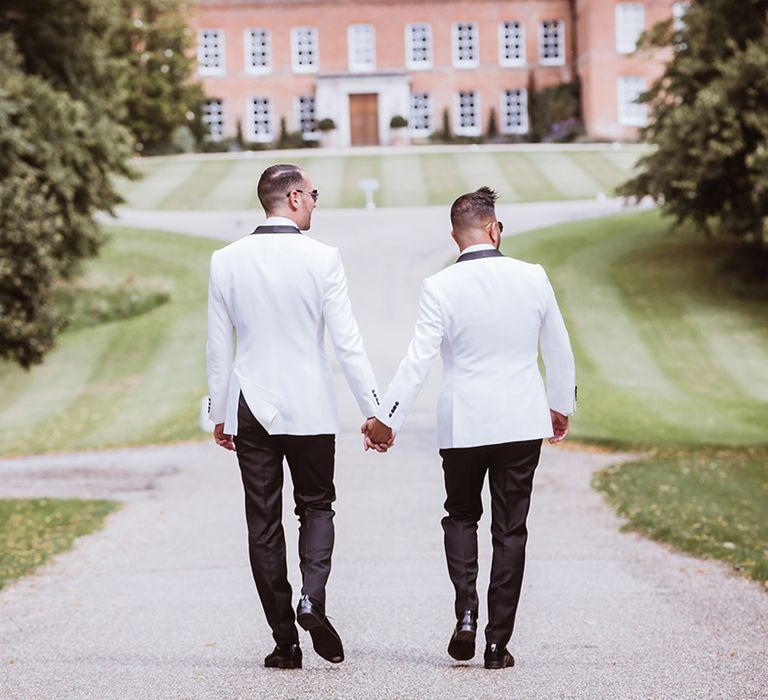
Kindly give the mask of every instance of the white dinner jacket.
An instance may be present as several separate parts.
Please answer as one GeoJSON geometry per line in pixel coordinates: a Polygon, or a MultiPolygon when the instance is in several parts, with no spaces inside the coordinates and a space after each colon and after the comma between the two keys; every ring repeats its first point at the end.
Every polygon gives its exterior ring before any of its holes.
{"type": "MultiPolygon", "coordinates": [[[[457,262],[424,280],[414,336],[376,415],[386,425],[399,430],[427,375],[434,357],[440,350],[443,366],[443,378],[437,408],[437,435],[440,448],[461,448],[549,437],[553,435],[549,408],[568,416],[575,410],[575,376],[574,361],[567,332],[550,283],[543,267],[507,257],[485,257],[457,262]],[[546,388],[538,366],[539,345],[546,369],[546,388]]],[[[483,244],[464,249],[464,253],[485,249],[493,250],[493,246],[483,244]]]]}
{"type": "MultiPolygon", "coordinates": [[[[213,253],[211,260],[208,305],[207,373],[210,398],[210,419],[215,423],[225,422],[225,433],[236,435],[239,394],[241,390],[252,413],[270,434],[308,435],[337,433],[339,428],[331,367],[325,351],[325,331],[327,327],[338,361],[364,416],[372,416],[377,408],[377,386],[349,301],[346,278],[338,250],[297,233],[253,233],[213,253]]],[[[296,226],[291,220],[272,216],[264,224],[296,226]]]]}

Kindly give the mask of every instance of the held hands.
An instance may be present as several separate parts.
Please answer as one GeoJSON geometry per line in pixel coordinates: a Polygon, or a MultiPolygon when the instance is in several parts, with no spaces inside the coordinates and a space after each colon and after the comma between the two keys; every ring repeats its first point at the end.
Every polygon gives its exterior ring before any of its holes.
{"type": "Polygon", "coordinates": [[[555,444],[564,440],[568,434],[569,430],[569,419],[568,417],[553,410],[550,410],[552,425],[554,436],[548,439],[550,444],[555,444]]]}
{"type": "Polygon", "coordinates": [[[365,451],[372,449],[378,452],[383,453],[393,446],[395,439],[395,435],[391,429],[374,417],[366,420],[361,427],[361,432],[364,436],[363,447],[365,451]]]}
{"type": "Polygon", "coordinates": [[[228,435],[224,433],[224,423],[215,424],[214,431],[214,438],[217,445],[231,451],[235,451],[235,446],[232,435],[228,435]]]}

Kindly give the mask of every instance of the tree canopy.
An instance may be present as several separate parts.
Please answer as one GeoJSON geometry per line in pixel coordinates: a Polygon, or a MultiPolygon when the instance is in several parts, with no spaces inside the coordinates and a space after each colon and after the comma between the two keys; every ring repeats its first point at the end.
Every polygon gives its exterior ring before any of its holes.
{"type": "Polygon", "coordinates": [[[667,212],[681,221],[691,221],[708,233],[723,233],[768,247],[768,0],[698,0],[691,4],[679,28],[671,21],[657,25],[642,41],[644,48],[666,48],[671,51],[671,59],[662,75],[640,99],[650,105],[650,121],[641,134],[655,149],[639,161],[639,174],[619,189],[622,194],[637,197],[650,196],[667,212]]]}
{"type": "Polygon", "coordinates": [[[27,367],[40,361],[53,344],[61,324],[50,300],[55,281],[73,275],[80,260],[96,253],[102,237],[92,215],[99,210],[110,210],[119,200],[110,176],[128,173],[126,162],[132,151],[129,132],[118,123],[122,115],[123,90],[119,62],[111,59],[104,37],[109,30],[113,8],[111,0],[4,0],[0,14],[0,355],[27,367]]]}
{"type": "Polygon", "coordinates": [[[168,152],[173,149],[175,130],[188,126],[199,141],[203,136],[200,109],[204,96],[201,86],[193,81],[192,37],[186,17],[192,9],[189,0],[124,0],[119,5],[118,25],[112,37],[112,54],[124,60],[128,77],[125,123],[134,136],[137,150],[144,154],[168,152]]]}
{"type": "Polygon", "coordinates": [[[175,128],[188,123],[187,111],[202,94],[190,81],[191,65],[188,31],[183,13],[187,0],[0,0],[0,357],[28,367],[43,360],[63,324],[51,299],[56,284],[76,274],[80,261],[97,253],[103,237],[93,218],[97,211],[109,211],[121,201],[114,187],[114,176],[130,176],[128,163],[137,142],[157,151],[169,145],[175,128]]]}

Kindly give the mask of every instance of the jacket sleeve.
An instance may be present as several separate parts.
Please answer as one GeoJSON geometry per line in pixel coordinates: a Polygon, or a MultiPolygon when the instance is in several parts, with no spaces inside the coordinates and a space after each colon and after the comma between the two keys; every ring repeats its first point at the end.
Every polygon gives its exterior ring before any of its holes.
{"type": "Polygon", "coordinates": [[[214,253],[211,260],[208,299],[208,328],[206,348],[207,370],[207,377],[209,392],[209,416],[212,422],[216,424],[225,422],[226,404],[233,363],[235,329],[216,280],[216,254],[214,253]]]}
{"type": "Polygon", "coordinates": [[[428,374],[431,365],[441,346],[444,333],[444,323],[438,299],[426,279],[422,286],[419,309],[414,334],[407,351],[382,401],[382,405],[375,415],[381,422],[395,430],[399,430],[403,423],[428,374]]]}
{"type": "Polygon", "coordinates": [[[328,282],[323,299],[323,314],[339,364],[364,416],[369,417],[374,415],[379,403],[378,389],[373,371],[368,358],[358,326],[352,312],[345,273],[339,252],[335,252],[328,275],[328,282]]]}
{"type": "Polygon", "coordinates": [[[550,408],[564,415],[574,414],[576,401],[575,364],[569,338],[562,315],[558,306],[553,289],[543,268],[541,268],[545,285],[545,307],[539,339],[542,356],[546,372],[546,384],[548,400],[550,408]]]}

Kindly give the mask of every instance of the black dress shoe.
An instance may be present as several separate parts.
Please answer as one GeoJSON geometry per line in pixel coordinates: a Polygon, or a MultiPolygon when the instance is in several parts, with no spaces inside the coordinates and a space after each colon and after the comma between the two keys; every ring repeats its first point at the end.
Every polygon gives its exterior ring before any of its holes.
{"type": "Polygon", "coordinates": [[[451,657],[457,660],[469,660],[475,655],[475,642],[477,627],[477,613],[467,609],[458,620],[450,641],[448,647],[448,652],[451,657]]]}
{"type": "Polygon", "coordinates": [[[302,669],[302,653],[299,644],[293,644],[279,645],[278,643],[272,653],[267,656],[264,661],[265,667],[269,668],[292,669],[302,669]]]}
{"type": "Polygon", "coordinates": [[[486,669],[501,669],[514,666],[515,662],[514,658],[507,649],[507,648],[497,644],[487,644],[484,655],[484,664],[486,669]]]}
{"type": "Polygon", "coordinates": [[[341,663],[344,659],[344,655],[342,642],[338,634],[326,616],[321,606],[314,602],[306,595],[301,598],[297,607],[297,620],[300,626],[309,632],[312,639],[314,650],[323,658],[333,663],[341,663]]]}

